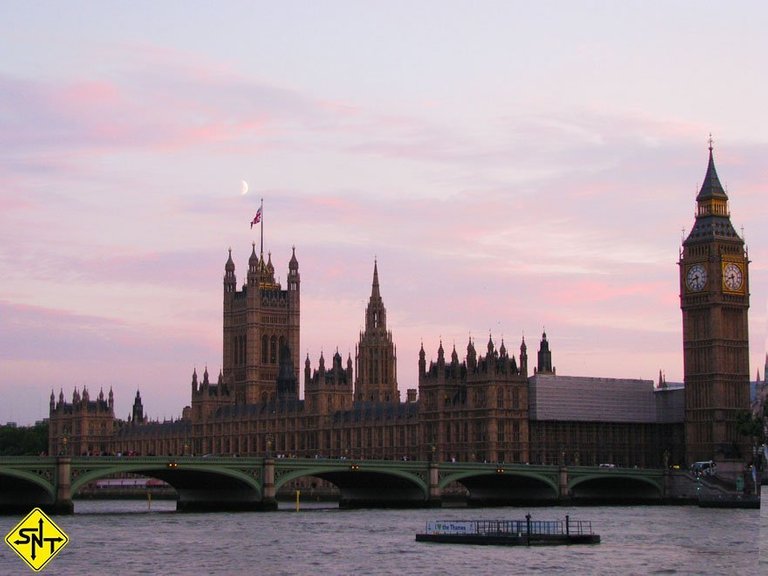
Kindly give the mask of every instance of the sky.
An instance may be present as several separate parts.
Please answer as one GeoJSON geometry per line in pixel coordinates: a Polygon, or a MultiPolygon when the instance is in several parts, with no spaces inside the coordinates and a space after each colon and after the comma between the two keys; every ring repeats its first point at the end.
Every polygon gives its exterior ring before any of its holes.
{"type": "Polygon", "coordinates": [[[658,380],[683,381],[678,262],[682,236],[693,227],[696,196],[706,171],[710,133],[719,177],[728,191],[733,224],[746,238],[750,260],[750,374],[763,373],[768,322],[768,162],[768,78],[765,74],[767,4],[763,2],[536,2],[496,1],[160,2],[70,2],[0,2],[0,418],[28,425],[47,416],[50,391],[114,390],[117,416],[127,418],[137,388],[151,419],[175,419],[189,402],[192,370],[218,373],[222,363],[222,280],[229,247],[242,285],[257,229],[248,227],[263,197],[265,247],[283,284],[294,245],[301,275],[301,358],[355,354],[376,260],[389,327],[397,346],[399,389],[417,388],[419,347],[434,361],[440,341],[463,358],[470,335],[482,352],[490,336],[516,354],[524,335],[532,359],[545,329],[558,374],[658,380]]]}

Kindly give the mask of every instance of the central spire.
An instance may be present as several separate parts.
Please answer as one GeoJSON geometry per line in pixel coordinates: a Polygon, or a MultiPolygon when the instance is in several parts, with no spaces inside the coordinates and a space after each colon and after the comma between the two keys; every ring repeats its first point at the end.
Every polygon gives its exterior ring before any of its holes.
{"type": "Polygon", "coordinates": [[[359,402],[399,402],[399,393],[397,385],[396,353],[391,332],[387,331],[386,310],[380,294],[377,260],[374,260],[374,267],[371,296],[366,308],[365,329],[361,334],[356,353],[355,388],[355,400],[359,402]]]}
{"type": "Polygon", "coordinates": [[[381,330],[386,331],[386,313],[380,293],[379,280],[377,266],[377,262],[375,259],[371,295],[366,311],[366,331],[373,330],[381,330]]]}
{"type": "Polygon", "coordinates": [[[374,265],[373,279],[372,286],[371,299],[381,299],[380,292],[378,273],[377,266],[377,261],[375,258],[374,265]]]}

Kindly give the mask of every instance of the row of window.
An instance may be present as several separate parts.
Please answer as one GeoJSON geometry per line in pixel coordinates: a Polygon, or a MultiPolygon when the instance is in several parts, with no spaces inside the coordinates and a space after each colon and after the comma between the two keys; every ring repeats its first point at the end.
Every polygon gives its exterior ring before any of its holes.
{"type": "MultiPolygon", "coordinates": [[[[280,360],[280,355],[285,345],[285,336],[278,337],[274,335],[270,336],[264,334],[261,339],[261,364],[278,364],[280,360]]],[[[234,366],[244,366],[247,361],[247,334],[241,334],[233,337],[233,342],[234,366]]]]}

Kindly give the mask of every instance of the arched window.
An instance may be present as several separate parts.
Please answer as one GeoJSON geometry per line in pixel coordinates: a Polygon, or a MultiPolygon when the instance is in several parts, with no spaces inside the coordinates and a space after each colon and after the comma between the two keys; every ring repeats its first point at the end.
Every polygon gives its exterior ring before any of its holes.
{"type": "Polygon", "coordinates": [[[268,339],[267,335],[263,335],[262,338],[262,363],[266,365],[268,358],[268,339]]]}
{"type": "Polygon", "coordinates": [[[270,363],[275,364],[277,361],[277,340],[275,336],[272,336],[270,343],[270,363]]]}

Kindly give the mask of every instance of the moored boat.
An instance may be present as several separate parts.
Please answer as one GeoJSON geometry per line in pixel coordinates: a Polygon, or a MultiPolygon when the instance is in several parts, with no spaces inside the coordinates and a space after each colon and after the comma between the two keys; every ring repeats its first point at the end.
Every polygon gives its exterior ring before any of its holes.
{"type": "Polygon", "coordinates": [[[592,532],[591,522],[579,520],[575,521],[566,516],[564,520],[533,520],[529,513],[524,520],[469,520],[431,521],[427,522],[425,532],[416,534],[416,541],[442,543],[489,545],[550,545],[595,544],[600,543],[600,536],[592,532]]]}

